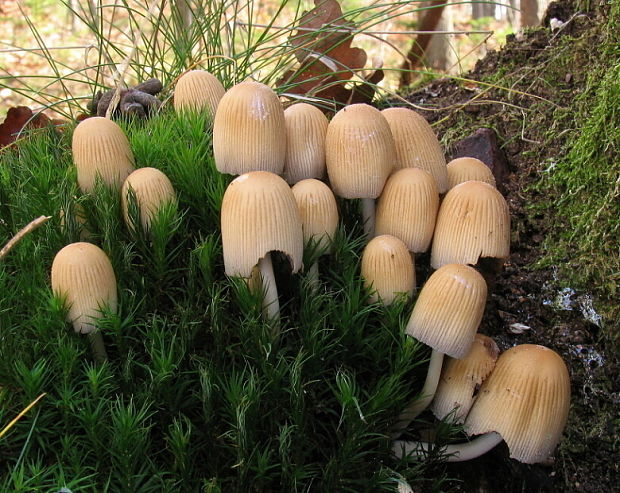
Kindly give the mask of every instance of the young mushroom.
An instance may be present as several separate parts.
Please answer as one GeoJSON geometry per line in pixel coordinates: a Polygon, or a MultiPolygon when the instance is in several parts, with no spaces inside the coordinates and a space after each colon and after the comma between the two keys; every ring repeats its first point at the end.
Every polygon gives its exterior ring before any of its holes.
{"type": "Polygon", "coordinates": [[[101,334],[97,327],[97,320],[101,315],[101,310],[105,307],[115,314],[117,307],[117,290],[115,274],[109,258],[99,247],[87,242],[80,242],[67,245],[57,253],[53,261],[51,271],[51,279],[52,289],[56,296],[64,299],[68,308],[67,321],[71,322],[76,332],[88,335],[95,358],[99,362],[104,361],[107,357],[101,334]]]}
{"type": "Polygon", "coordinates": [[[276,322],[279,318],[279,301],[271,259],[270,252],[275,250],[283,252],[290,260],[293,272],[297,272],[301,266],[303,253],[303,237],[300,216],[292,191],[282,178],[272,173],[261,171],[245,173],[233,180],[225,191],[221,208],[221,228],[225,271],[227,275],[251,278],[254,266],[258,265],[262,278],[264,296],[263,305],[268,319],[276,322]]]}
{"type": "MultiPolygon", "coordinates": [[[[484,382],[464,424],[465,431],[470,435],[483,434],[467,443],[448,446],[445,450],[449,461],[454,462],[469,460],[481,456],[504,439],[507,443],[511,458],[527,464],[531,464],[545,461],[552,453],[559,441],[567,420],[570,403],[570,379],[566,365],[558,354],[543,346],[524,344],[509,349],[500,356],[492,373],[484,382]]],[[[430,448],[430,444],[419,442],[394,441],[393,451],[396,456],[414,459],[424,456],[430,448]]]]}
{"type": "Polygon", "coordinates": [[[380,195],[386,181],[393,168],[395,157],[394,141],[388,123],[379,110],[367,104],[353,104],[340,110],[329,123],[326,136],[326,165],[331,186],[337,196],[350,199],[357,198],[362,199],[364,230],[369,239],[374,236],[375,220],[375,199],[380,195]]]}
{"type": "Polygon", "coordinates": [[[209,72],[204,70],[190,70],[181,76],[176,83],[174,94],[174,108],[177,113],[188,111],[208,111],[212,118],[215,114],[220,101],[225,94],[225,90],[221,82],[213,75],[209,72]]]}
{"type": "Polygon", "coordinates": [[[496,183],[493,173],[489,167],[483,162],[475,158],[469,157],[461,157],[450,161],[447,165],[448,181],[450,189],[463,182],[475,180],[487,183],[495,187],[496,183]]]}

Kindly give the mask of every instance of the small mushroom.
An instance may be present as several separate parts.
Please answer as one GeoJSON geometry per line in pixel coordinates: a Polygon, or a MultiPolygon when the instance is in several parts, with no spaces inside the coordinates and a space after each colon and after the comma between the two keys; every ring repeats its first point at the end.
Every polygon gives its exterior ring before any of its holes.
{"type": "Polygon", "coordinates": [[[87,334],[91,343],[96,361],[101,362],[107,358],[101,334],[97,327],[97,320],[101,315],[102,308],[106,307],[114,314],[117,310],[117,291],[116,280],[113,268],[109,259],[103,250],[93,244],[85,242],[80,242],[67,245],[57,253],[53,261],[51,271],[51,279],[52,289],[56,295],[64,299],[68,308],[67,321],[72,322],[75,332],[87,334]]]}
{"type": "Polygon", "coordinates": [[[208,111],[213,118],[215,114],[220,101],[225,94],[225,90],[222,84],[214,75],[207,71],[203,70],[190,70],[181,76],[176,83],[174,94],[174,105],[175,111],[179,113],[185,111],[208,111]]]}
{"type": "Polygon", "coordinates": [[[469,157],[462,157],[452,160],[447,164],[448,182],[450,189],[459,184],[468,181],[474,180],[487,183],[495,187],[496,183],[495,178],[490,168],[483,162],[475,158],[469,157]]]}
{"type": "Polygon", "coordinates": [[[389,235],[380,235],[372,239],[366,246],[362,255],[361,272],[366,287],[373,290],[370,297],[371,302],[381,301],[382,305],[389,305],[400,295],[412,296],[415,286],[415,271],[412,259],[405,243],[396,237],[389,235]]]}
{"type": "Polygon", "coordinates": [[[78,184],[83,193],[89,193],[94,189],[96,178],[98,175],[103,182],[120,190],[121,185],[126,178],[134,169],[134,158],[127,138],[121,128],[114,121],[101,117],[92,117],[84,120],[76,126],[72,139],[72,148],[73,158],[77,171],[78,184]]]}

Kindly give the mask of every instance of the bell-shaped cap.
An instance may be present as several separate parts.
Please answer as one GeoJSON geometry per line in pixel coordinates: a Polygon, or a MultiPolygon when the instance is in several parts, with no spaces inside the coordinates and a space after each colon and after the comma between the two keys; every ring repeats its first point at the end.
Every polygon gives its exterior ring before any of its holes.
{"type": "Polygon", "coordinates": [[[288,107],[284,112],[286,131],[286,155],[283,176],[290,185],[305,179],[321,179],[325,173],[325,140],[328,124],[327,117],[315,106],[305,103],[297,103],[288,107]]]}
{"type": "Polygon", "coordinates": [[[380,301],[385,305],[391,304],[399,294],[405,293],[410,298],[415,287],[415,272],[413,260],[405,244],[399,239],[390,235],[380,235],[372,239],[367,245],[363,252],[361,264],[361,272],[365,286],[371,290],[370,302],[380,301]]]}
{"type": "Polygon", "coordinates": [[[230,88],[222,97],[215,116],[213,131],[213,148],[216,167],[222,173],[237,175],[254,171],[268,171],[279,175],[283,172],[286,150],[286,132],[283,108],[275,92],[264,84],[252,81],[244,81],[230,88]]]}
{"type": "Polygon", "coordinates": [[[406,168],[394,172],[388,179],[377,204],[375,231],[377,235],[384,234],[389,234],[397,237],[404,241],[410,251],[418,253],[428,250],[432,239],[439,203],[439,195],[434,178],[427,171],[417,168],[406,168]]]}
{"type": "Polygon", "coordinates": [[[498,432],[506,442],[510,451],[510,457],[528,464],[545,461],[552,453],[559,441],[567,420],[570,403],[570,380],[567,368],[561,357],[551,349],[537,345],[526,344],[513,347],[501,354],[492,373],[484,382],[465,422],[464,428],[468,434],[475,435],[490,432],[498,432]]]}
{"type": "Polygon", "coordinates": [[[434,269],[449,263],[458,263],[474,265],[482,258],[506,259],[509,255],[510,239],[510,221],[508,205],[499,191],[491,185],[477,181],[469,181],[453,187],[445,196],[438,213],[431,253],[431,264],[434,269]]]}
{"type": "Polygon", "coordinates": [[[71,321],[76,332],[86,334],[97,330],[96,321],[101,315],[101,309],[107,307],[111,312],[115,313],[117,309],[117,291],[116,280],[112,265],[105,252],[95,245],[85,242],[80,242],[67,245],[57,253],[52,263],[51,276],[52,289],[56,295],[64,299],[68,308],[67,321],[71,321]]]}
{"type": "Polygon", "coordinates": [[[306,179],[296,183],[291,189],[298,207],[302,224],[304,243],[307,243],[312,237],[317,243],[318,248],[327,250],[331,246],[338,224],[338,212],[336,200],[331,190],[327,185],[320,181],[315,179],[306,179]]]}
{"type": "Polygon", "coordinates": [[[281,177],[269,172],[258,171],[244,174],[232,181],[224,193],[221,209],[221,228],[225,271],[227,275],[250,278],[253,268],[261,258],[273,250],[280,251],[289,257],[293,272],[297,272],[302,265],[303,247],[303,235],[299,211],[293,193],[288,185],[281,177]]]}
{"type": "Polygon", "coordinates": [[[435,133],[430,125],[423,116],[410,109],[402,108],[388,108],[381,111],[389,123],[395,142],[397,158],[395,168],[420,168],[429,172],[436,180],[439,193],[443,195],[448,189],[448,182],[445,156],[435,133]]]}
{"type": "Polygon", "coordinates": [[[145,167],[135,171],[128,176],[123,185],[121,193],[121,201],[124,218],[126,223],[130,229],[133,229],[129,212],[129,205],[130,189],[133,191],[140,214],[140,219],[142,226],[145,230],[149,230],[152,219],[156,216],[159,209],[166,203],[175,201],[176,195],[171,182],[163,172],[155,168],[149,167],[145,167]]]}
{"type": "Polygon", "coordinates": [[[495,187],[496,183],[495,178],[490,168],[483,162],[478,159],[471,157],[461,157],[450,161],[447,165],[448,180],[450,189],[459,184],[468,181],[474,180],[487,183],[495,187]]]}
{"type": "Polygon", "coordinates": [[[434,415],[439,419],[443,419],[453,413],[452,418],[455,423],[463,423],[474,401],[476,391],[494,368],[500,350],[494,340],[487,336],[477,333],[470,351],[463,359],[447,358],[444,361],[438,386],[430,408],[434,415]]]}
{"type": "Polygon", "coordinates": [[[101,177],[103,182],[120,190],[121,185],[126,178],[134,169],[134,158],[127,137],[119,126],[111,120],[103,117],[91,117],[80,122],[75,129],[72,139],[72,150],[73,158],[77,171],[77,178],[80,189],[85,193],[91,192],[94,188],[97,174],[101,177]]]}
{"type": "Polygon", "coordinates": [[[176,112],[188,111],[208,111],[210,115],[214,116],[220,101],[225,93],[225,90],[222,84],[214,75],[207,71],[203,70],[190,70],[181,76],[176,83],[174,94],[174,107],[176,112]]]}
{"type": "Polygon", "coordinates": [[[367,104],[353,104],[338,111],[329,124],[326,136],[326,165],[331,187],[336,195],[345,198],[377,198],[394,166],[395,154],[394,141],[388,123],[379,110],[367,104]]]}
{"type": "Polygon", "coordinates": [[[470,350],[484,311],[487,293],[487,285],[481,274],[471,267],[458,264],[448,264],[435,271],[428,279],[421,290],[406,328],[408,334],[438,351],[454,358],[464,358],[470,350]]]}

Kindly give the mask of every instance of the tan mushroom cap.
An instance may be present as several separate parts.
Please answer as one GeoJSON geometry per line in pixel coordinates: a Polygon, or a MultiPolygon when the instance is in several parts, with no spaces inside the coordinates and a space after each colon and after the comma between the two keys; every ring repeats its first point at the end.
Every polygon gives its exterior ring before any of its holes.
{"type": "Polygon", "coordinates": [[[297,272],[302,265],[303,247],[303,237],[300,216],[293,193],[288,185],[281,177],[269,172],[259,171],[244,174],[233,180],[225,191],[221,208],[221,229],[225,270],[227,275],[249,278],[253,268],[265,255],[274,250],[280,251],[287,255],[292,265],[293,272],[297,272]]]}
{"type": "Polygon", "coordinates": [[[550,456],[558,443],[566,423],[570,404],[570,380],[567,368],[561,357],[553,351],[543,346],[526,344],[513,347],[502,354],[497,361],[495,368],[489,377],[483,384],[464,425],[466,433],[474,435],[493,431],[499,433],[506,442],[510,451],[510,457],[529,464],[544,461],[550,456]]]}
{"type": "Polygon", "coordinates": [[[436,180],[439,193],[445,193],[448,189],[448,182],[445,156],[437,137],[431,126],[423,116],[410,109],[402,108],[388,108],[381,111],[389,123],[395,142],[397,158],[395,168],[420,168],[429,172],[436,180]]]}
{"type": "Polygon", "coordinates": [[[165,203],[172,202],[177,198],[172,184],[166,175],[161,171],[155,168],[149,167],[145,167],[135,171],[128,176],[123,185],[121,193],[121,201],[124,219],[126,223],[131,229],[132,227],[129,215],[129,192],[131,188],[135,194],[137,205],[140,211],[140,218],[142,226],[145,230],[149,229],[151,222],[159,210],[165,203]]]}
{"type": "Polygon", "coordinates": [[[73,159],[76,166],[78,183],[82,192],[89,193],[94,189],[96,177],[98,174],[104,183],[120,188],[124,180],[134,169],[134,158],[127,137],[119,126],[113,121],[103,117],[92,117],[84,120],[76,126],[72,139],[72,147],[73,159]]]}
{"type": "Polygon", "coordinates": [[[417,253],[427,251],[432,239],[439,203],[439,195],[434,178],[427,171],[417,168],[405,168],[395,172],[388,178],[377,206],[375,231],[377,235],[384,234],[389,234],[397,237],[404,241],[410,251],[417,253]]]}
{"type": "Polygon", "coordinates": [[[296,183],[292,188],[292,191],[299,210],[302,224],[304,243],[307,243],[312,237],[316,240],[320,249],[327,249],[330,247],[338,225],[338,212],[336,200],[330,188],[324,183],[315,179],[306,179],[296,183]]]}
{"type": "Polygon", "coordinates": [[[304,179],[314,178],[319,179],[325,175],[325,140],[328,124],[327,117],[315,106],[305,103],[297,103],[288,107],[284,112],[287,139],[286,148],[286,157],[284,167],[283,176],[289,184],[294,184],[304,179]]]}
{"type": "Polygon", "coordinates": [[[68,308],[67,321],[71,321],[76,332],[87,334],[97,330],[96,321],[101,315],[100,311],[105,305],[112,313],[117,311],[117,289],[115,275],[110,261],[105,252],[95,245],[85,242],[79,242],[67,245],[57,253],[52,263],[51,276],[52,289],[56,295],[65,299],[68,308]]]}
{"type": "Polygon", "coordinates": [[[454,422],[463,423],[475,399],[474,395],[476,390],[493,370],[500,351],[494,340],[487,336],[477,333],[475,337],[471,349],[463,359],[446,358],[443,365],[440,380],[430,408],[434,415],[439,419],[444,419],[457,408],[453,415],[454,422]]]}
{"type": "Polygon", "coordinates": [[[415,287],[415,271],[412,258],[405,244],[399,239],[390,235],[380,235],[372,239],[364,250],[361,263],[361,273],[366,287],[371,289],[371,302],[381,301],[385,305],[391,304],[399,294],[404,293],[410,298],[415,287]]]}
{"type": "Polygon", "coordinates": [[[496,183],[495,178],[490,168],[483,162],[475,158],[469,157],[461,157],[450,161],[447,165],[448,180],[450,189],[459,184],[468,181],[474,180],[487,183],[495,187],[496,183]]]}
{"type": "Polygon", "coordinates": [[[487,293],[487,286],[483,277],[474,268],[459,264],[448,264],[435,271],[429,278],[421,290],[406,328],[407,333],[436,350],[454,358],[464,358],[470,350],[484,311],[487,293]]]}
{"type": "Polygon", "coordinates": [[[510,239],[510,220],[508,206],[505,199],[497,189],[489,184],[477,181],[469,181],[453,187],[446,195],[439,209],[431,252],[431,264],[434,269],[449,263],[459,263],[475,265],[482,258],[506,259],[509,255],[510,239]]]}
{"type": "Polygon", "coordinates": [[[335,194],[344,198],[378,198],[386,181],[393,168],[395,159],[394,141],[388,123],[379,110],[366,104],[355,104],[345,107],[337,112],[328,126],[326,137],[326,164],[331,186],[335,194]]]}
{"type": "Polygon", "coordinates": [[[213,136],[213,147],[216,166],[221,173],[241,174],[253,171],[268,171],[279,175],[283,172],[286,150],[286,130],[283,108],[275,92],[266,85],[252,81],[244,81],[234,86],[225,93],[220,102],[214,119],[213,136]]]}
{"type": "Polygon", "coordinates": [[[211,115],[215,115],[219,103],[225,92],[224,86],[214,75],[207,71],[203,70],[190,70],[181,76],[176,83],[174,94],[174,107],[176,112],[187,111],[197,111],[208,110],[211,115]]]}

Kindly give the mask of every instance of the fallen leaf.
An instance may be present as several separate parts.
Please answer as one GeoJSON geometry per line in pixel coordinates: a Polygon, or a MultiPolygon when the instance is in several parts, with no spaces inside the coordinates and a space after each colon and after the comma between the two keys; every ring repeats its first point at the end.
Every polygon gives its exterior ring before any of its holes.
{"type": "Polygon", "coordinates": [[[41,113],[34,114],[30,108],[23,106],[13,107],[9,109],[4,123],[0,124],[0,149],[9,145],[15,141],[26,126],[29,129],[43,128],[52,122],[45,114],[41,113]]]}

